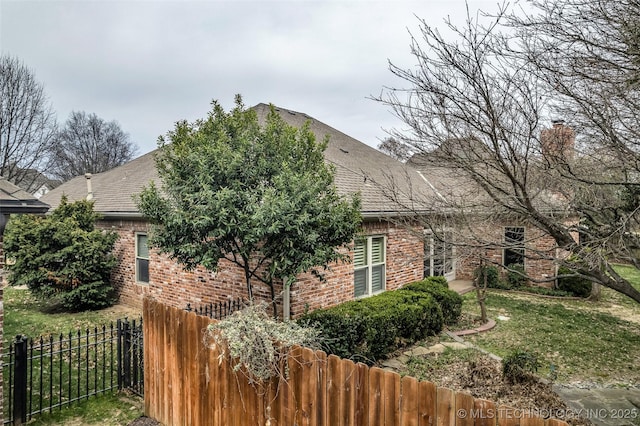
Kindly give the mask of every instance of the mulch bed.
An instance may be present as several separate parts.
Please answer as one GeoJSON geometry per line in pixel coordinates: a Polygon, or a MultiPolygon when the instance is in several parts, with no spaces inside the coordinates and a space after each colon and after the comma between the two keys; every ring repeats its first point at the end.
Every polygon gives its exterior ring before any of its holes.
{"type": "MultiPolygon", "coordinates": [[[[511,384],[503,380],[500,363],[486,356],[479,356],[469,361],[461,361],[448,365],[446,369],[434,371],[429,380],[442,387],[471,394],[475,398],[485,399],[520,410],[528,410],[539,413],[566,413],[568,407],[552,389],[550,384],[543,383],[534,378],[526,383],[511,384]]],[[[591,422],[583,418],[561,418],[570,424],[576,426],[591,425],[591,422]]]]}

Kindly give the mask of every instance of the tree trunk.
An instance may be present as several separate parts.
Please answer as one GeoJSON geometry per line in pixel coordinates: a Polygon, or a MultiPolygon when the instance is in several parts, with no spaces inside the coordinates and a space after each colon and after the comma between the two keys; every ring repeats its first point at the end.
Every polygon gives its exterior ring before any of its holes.
{"type": "Polygon", "coordinates": [[[591,294],[590,292],[589,300],[594,301],[599,301],[601,297],[602,287],[601,285],[596,283],[592,283],[591,294]]]}
{"type": "Polygon", "coordinates": [[[246,286],[247,284],[248,297],[251,304],[254,302],[251,281],[251,272],[249,268],[248,260],[244,260],[244,264],[243,266],[245,274],[246,286]]]}
{"type": "Polygon", "coordinates": [[[488,322],[485,300],[486,299],[487,279],[487,273],[484,262],[481,263],[482,279],[482,289],[480,282],[480,277],[475,278],[476,295],[478,304],[479,304],[481,315],[481,321],[483,325],[488,322]]]}
{"type": "Polygon", "coordinates": [[[277,303],[275,293],[274,283],[272,281],[268,283],[268,284],[270,288],[271,300],[272,301],[273,315],[274,319],[277,319],[277,303]]]}

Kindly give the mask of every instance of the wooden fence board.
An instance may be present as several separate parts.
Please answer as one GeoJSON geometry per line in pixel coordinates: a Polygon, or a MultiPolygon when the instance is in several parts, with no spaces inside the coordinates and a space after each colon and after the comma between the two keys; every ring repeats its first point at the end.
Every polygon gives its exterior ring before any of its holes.
{"type": "Polygon", "coordinates": [[[383,370],[376,367],[374,367],[369,369],[369,426],[384,426],[385,422],[383,395],[385,375],[383,370]]]}
{"type": "Polygon", "coordinates": [[[525,415],[524,417],[520,419],[520,426],[545,426],[545,420],[539,417],[525,415]]]}
{"type": "Polygon", "coordinates": [[[475,426],[496,426],[497,420],[496,405],[491,401],[486,400],[482,399],[475,399],[474,404],[474,408],[475,412],[474,416],[475,422],[475,426]]]}
{"type": "Polygon", "coordinates": [[[342,398],[341,411],[343,415],[343,420],[345,425],[355,425],[355,415],[356,409],[355,405],[356,385],[356,376],[357,372],[356,365],[350,360],[341,360],[343,373],[342,390],[342,398]]]}
{"type": "Polygon", "coordinates": [[[519,426],[519,421],[514,414],[516,413],[516,410],[511,407],[501,406],[498,409],[498,423],[497,421],[498,426],[519,426]]]}
{"type": "Polygon", "coordinates": [[[418,386],[418,397],[417,397],[419,404],[419,426],[432,426],[436,424],[437,406],[437,388],[435,384],[430,382],[420,382],[418,386]]]}
{"type": "Polygon", "coordinates": [[[400,425],[400,377],[396,372],[385,371],[385,383],[384,390],[385,394],[384,398],[385,408],[385,425],[400,425]]]}
{"type": "MultiPolygon", "coordinates": [[[[144,412],[155,416],[154,408],[155,410],[156,404],[152,400],[155,394],[155,381],[156,375],[151,372],[155,371],[156,366],[152,366],[151,363],[156,361],[152,355],[152,351],[148,350],[143,351],[144,379],[144,387],[145,391],[144,400],[144,412]]],[[[154,330],[156,322],[152,317],[151,305],[146,300],[143,304],[143,318],[148,319],[143,322],[143,336],[145,336],[145,341],[148,342],[149,347],[153,348],[156,346],[154,338],[154,330]]]]}
{"type": "Polygon", "coordinates": [[[403,426],[419,426],[419,418],[418,383],[417,379],[409,376],[404,376],[401,381],[401,419],[400,424],[403,426]]]}
{"type": "Polygon", "coordinates": [[[357,425],[369,425],[369,367],[362,363],[358,363],[356,365],[355,396],[355,409],[356,407],[354,422],[357,425]]]}
{"type": "Polygon", "coordinates": [[[316,362],[316,366],[315,370],[317,378],[315,395],[310,396],[315,399],[316,407],[315,425],[321,426],[328,425],[327,414],[327,378],[328,358],[326,353],[322,351],[310,351],[316,362]]]}
{"type": "Polygon", "coordinates": [[[279,381],[278,395],[279,409],[280,413],[279,420],[278,424],[282,426],[289,425],[293,424],[294,413],[295,407],[292,400],[291,390],[291,386],[283,379],[279,381]]]}
{"type": "Polygon", "coordinates": [[[506,407],[496,408],[494,403],[442,388],[437,388],[433,383],[417,381],[409,377],[401,378],[395,373],[341,359],[305,348],[294,348],[288,361],[290,379],[273,380],[261,388],[250,383],[244,375],[233,371],[229,359],[219,359],[219,351],[203,343],[204,331],[211,320],[145,299],[143,310],[144,322],[145,413],[169,426],[178,425],[198,426],[204,424],[232,426],[249,424],[279,426],[339,426],[343,425],[464,426],[569,426],[564,421],[522,417],[528,413],[506,407]],[[456,416],[456,410],[465,410],[466,416],[456,416]]]}
{"type": "Polygon", "coordinates": [[[171,323],[170,314],[171,311],[165,311],[162,318],[164,325],[164,329],[163,336],[164,340],[163,345],[163,363],[162,374],[163,382],[161,386],[164,391],[162,395],[161,407],[163,408],[163,418],[167,421],[172,421],[171,400],[172,389],[171,376],[173,367],[171,361],[172,345],[170,333],[173,328],[171,323]]]}
{"type": "Polygon", "coordinates": [[[198,396],[198,406],[193,408],[198,411],[199,424],[205,424],[209,418],[208,415],[209,402],[211,397],[210,388],[208,381],[209,371],[208,367],[209,357],[212,352],[205,343],[202,338],[210,321],[203,317],[194,315],[195,320],[194,325],[196,335],[201,337],[197,342],[195,358],[198,365],[198,383],[197,388],[193,390],[198,396]]]}
{"type": "Polygon", "coordinates": [[[437,388],[437,426],[455,426],[455,394],[452,390],[445,388],[437,388]]]}
{"type": "Polygon", "coordinates": [[[327,369],[327,423],[330,425],[340,426],[344,425],[344,419],[342,401],[342,385],[344,378],[341,359],[338,357],[330,354],[327,359],[328,362],[327,369]]]}
{"type": "Polygon", "coordinates": [[[456,426],[474,426],[474,399],[471,395],[464,393],[456,393],[455,400],[455,410],[456,426]]]}

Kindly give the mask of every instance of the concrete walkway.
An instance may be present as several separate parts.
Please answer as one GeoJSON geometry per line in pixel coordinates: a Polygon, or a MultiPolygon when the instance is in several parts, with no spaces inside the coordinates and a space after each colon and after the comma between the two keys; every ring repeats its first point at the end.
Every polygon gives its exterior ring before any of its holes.
{"type": "Polygon", "coordinates": [[[466,280],[453,280],[448,283],[449,287],[449,289],[453,290],[459,293],[460,294],[464,294],[474,290],[473,283],[472,281],[466,280]]]}
{"type": "Polygon", "coordinates": [[[557,384],[552,388],[567,405],[571,411],[567,413],[567,417],[574,415],[580,415],[590,420],[594,425],[603,426],[623,426],[640,425],[640,388],[598,388],[584,389],[557,384]]]}

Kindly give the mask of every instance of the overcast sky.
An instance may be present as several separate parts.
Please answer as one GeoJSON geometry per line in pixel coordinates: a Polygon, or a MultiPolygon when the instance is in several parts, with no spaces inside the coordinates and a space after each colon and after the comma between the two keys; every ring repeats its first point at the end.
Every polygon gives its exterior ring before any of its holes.
{"type": "MultiPolygon", "coordinates": [[[[43,83],[60,123],[65,122],[72,110],[94,113],[106,120],[116,120],[139,148],[139,154],[154,150],[158,136],[172,129],[175,122],[182,119],[192,120],[206,116],[212,99],[218,99],[227,110],[232,106],[235,93],[241,94],[247,107],[263,102],[305,113],[369,145],[376,146],[386,135],[383,128],[402,127],[386,107],[367,98],[379,94],[383,87],[400,85],[388,69],[388,61],[407,67],[415,65],[409,51],[409,31],[418,34],[418,16],[434,26],[444,27],[444,19],[449,15],[454,21],[463,22],[466,12],[464,0],[382,1],[194,1],[56,1],[0,0],[0,49],[2,53],[16,56],[35,72],[37,80],[43,83]]],[[[468,0],[470,10],[495,10],[498,1],[468,0]]]]}

